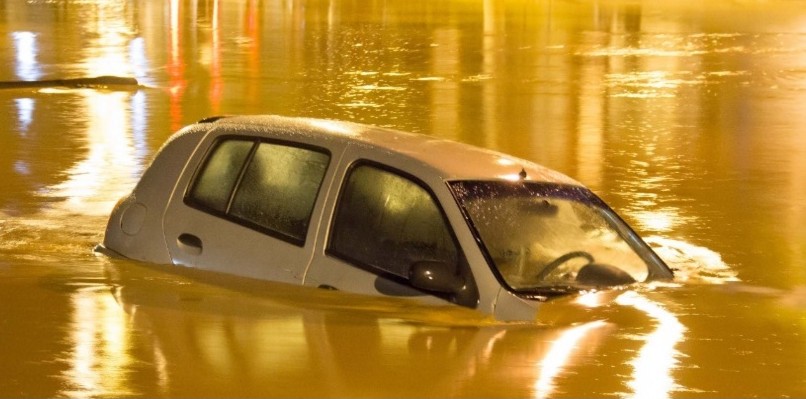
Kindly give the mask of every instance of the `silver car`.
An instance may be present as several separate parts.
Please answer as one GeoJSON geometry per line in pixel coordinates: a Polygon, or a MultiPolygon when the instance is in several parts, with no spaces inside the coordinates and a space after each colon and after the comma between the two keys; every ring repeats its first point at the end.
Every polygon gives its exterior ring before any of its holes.
{"type": "Polygon", "coordinates": [[[132,192],[120,200],[111,214],[101,248],[105,253],[143,261],[189,267],[253,278],[377,295],[414,297],[432,303],[451,303],[479,310],[501,320],[534,320],[540,303],[559,295],[674,277],[670,268],[599,197],[569,177],[531,162],[465,144],[366,125],[325,120],[260,115],[209,118],[181,129],[162,147],[132,192]]]}

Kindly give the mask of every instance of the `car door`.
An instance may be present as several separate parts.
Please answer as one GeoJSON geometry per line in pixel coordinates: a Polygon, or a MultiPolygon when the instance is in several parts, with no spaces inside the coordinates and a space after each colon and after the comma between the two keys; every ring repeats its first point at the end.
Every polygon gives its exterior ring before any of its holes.
{"type": "Polygon", "coordinates": [[[333,174],[331,165],[341,152],[339,144],[315,145],[304,137],[291,142],[280,136],[273,138],[263,138],[220,127],[205,138],[183,174],[165,212],[163,222],[166,245],[174,264],[260,279],[293,283],[299,283],[310,260],[316,236],[315,231],[321,218],[321,203],[330,186],[333,174]]]}
{"type": "Polygon", "coordinates": [[[330,197],[334,203],[328,231],[321,231],[324,252],[315,257],[305,278],[305,284],[362,293],[404,297],[410,296],[434,303],[454,302],[474,308],[478,300],[478,293],[466,260],[441,206],[429,187],[417,177],[383,163],[363,158],[353,163],[345,170],[338,194],[330,197]],[[456,288],[455,292],[431,292],[415,287],[410,280],[412,269],[418,263],[443,266],[466,286],[456,288]]]}

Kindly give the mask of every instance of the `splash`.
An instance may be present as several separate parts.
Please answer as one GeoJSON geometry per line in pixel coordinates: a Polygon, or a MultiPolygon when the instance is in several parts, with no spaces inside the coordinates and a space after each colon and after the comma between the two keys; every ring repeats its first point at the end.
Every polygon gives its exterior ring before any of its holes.
{"type": "Polygon", "coordinates": [[[718,284],[740,281],[737,276],[737,272],[724,262],[720,254],[710,249],[679,240],[657,236],[651,236],[644,239],[653,249],[675,272],[675,281],[680,282],[686,282],[718,284]]]}

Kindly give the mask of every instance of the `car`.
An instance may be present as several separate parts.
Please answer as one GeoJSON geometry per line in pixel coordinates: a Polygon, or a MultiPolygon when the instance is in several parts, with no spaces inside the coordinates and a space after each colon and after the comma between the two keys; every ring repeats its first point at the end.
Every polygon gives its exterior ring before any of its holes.
{"type": "Polygon", "coordinates": [[[454,304],[478,310],[500,320],[536,320],[540,304],[555,297],[673,278],[672,270],[605,202],[582,184],[561,173],[528,161],[483,148],[430,136],[341,121],[271,115],[239,115],[208,118],[180,129],[161,147],[131,192],[118,201],[111,213],[99,252],[151,263],[168,264],[258,279],[366,294],[413,298],[433,304],[454,304]]]}

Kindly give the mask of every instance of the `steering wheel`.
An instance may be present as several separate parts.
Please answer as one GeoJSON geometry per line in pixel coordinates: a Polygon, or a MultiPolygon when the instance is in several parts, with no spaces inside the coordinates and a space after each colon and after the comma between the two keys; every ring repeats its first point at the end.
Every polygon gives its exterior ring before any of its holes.
{"type": "Polygon", "coordinates": [[[537,276],[537,280],[543,280],[551,274],[555,270],[560,266],[570,260],[579,257],[585,258],[589,263],[593,263],[594,259],[592,255],[585,251],[574,251],[565,254],[555,259],[549,263],[539,272],[537,276]]]}

